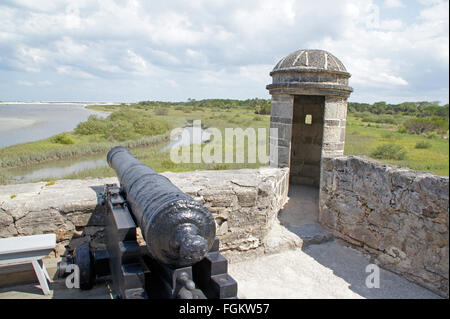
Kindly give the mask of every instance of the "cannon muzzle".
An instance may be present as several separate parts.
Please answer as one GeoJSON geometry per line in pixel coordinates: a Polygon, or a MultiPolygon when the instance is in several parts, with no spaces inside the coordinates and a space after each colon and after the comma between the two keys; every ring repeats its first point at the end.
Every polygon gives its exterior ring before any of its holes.
{"type": "Polygon", "coordinates": [[[125,147],[115,147],[108,152],[107,157],[108,164],[116,171],[125,196],[136,222],[140,228],[151,256],[158,261],[173,267],[191,266],[204,258],[213,245],[216,231],[214,218],[208,210],[200,203],[194,200],[171,183],[169,179],[157,173],[148,166],[135,159],[125,147]]]}

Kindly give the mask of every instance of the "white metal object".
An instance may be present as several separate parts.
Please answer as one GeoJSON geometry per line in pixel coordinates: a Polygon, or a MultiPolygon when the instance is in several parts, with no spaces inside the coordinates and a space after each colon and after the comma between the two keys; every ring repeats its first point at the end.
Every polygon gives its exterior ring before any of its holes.
{"type": "Polygon", "coordinates": [[[43,234],[41,235],[23,236],[0,239],[0,265],[5,264],[25,262],[31,262],[40,284],[42,290],[45,295],[49,295],[49,289],[47,279],[50,283],[51,281],[42,259],[50,253],[56,246],[56,234],[43,234]]]}

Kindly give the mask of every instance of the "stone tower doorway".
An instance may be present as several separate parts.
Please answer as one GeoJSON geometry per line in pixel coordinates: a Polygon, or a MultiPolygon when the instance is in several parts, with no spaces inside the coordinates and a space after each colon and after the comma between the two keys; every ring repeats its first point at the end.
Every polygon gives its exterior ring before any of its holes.
{"type": "Polygon", "coordinates": [[[314,186],[319,188],[320,178],[320,171],[322,148],[323,135],[325,96],[299,95],[294,95],[294,101],[292,123],[291,152],[290,167],[290,183],[293,184],[314,186]]]}
{"type": "Polygon", "coordinates": [[[292,53],[280,60],[271,72],[272,82],[266,87],[271,95],[271,117],[270,122],[271,132],[269,166],[274,167],[288,167],[290,172],[289,201],[278,215],[280,222],[303,239],[307,237],[315,238],[320,237],[329,238],[321,232],[318,236],[319,197],[322,169],[322,158],[340,156],[344,154],[345,133],[347,109],[347,99],[353,89],[347,85],[350,76],[342,62],[329,52],[321,50],[300,50],[292,53]]]}

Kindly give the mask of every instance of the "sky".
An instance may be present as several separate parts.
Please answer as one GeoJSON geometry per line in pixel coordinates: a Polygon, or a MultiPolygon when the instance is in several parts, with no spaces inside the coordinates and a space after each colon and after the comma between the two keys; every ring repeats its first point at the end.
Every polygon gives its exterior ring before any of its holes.
{"type": "Polygon", "coordinates": [[[449,2],[442,0],[170,0],[163,1],[114,0],[1,0],[0,5],[0,101],[102,101],[133,102],[147,100],[184,101],[188,99],[229,98],[235,99],[270,98],[265,86],[271,83],[270,72],[280,59],[299,49],[320,49],[328,51],[340,59],[352,75],[349,85],[355,89],[348,101],[372,103],[378,101],[397,103],[408,101],[439,101],[442,105],[449,102],[449,2]]]}

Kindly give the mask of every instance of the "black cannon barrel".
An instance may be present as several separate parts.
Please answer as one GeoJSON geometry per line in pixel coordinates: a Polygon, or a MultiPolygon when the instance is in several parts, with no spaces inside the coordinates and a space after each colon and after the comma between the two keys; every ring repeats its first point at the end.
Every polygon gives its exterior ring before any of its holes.
{"type": "Polygon", "coordinates": [[[134,158],[125,147],[115,147],[108,152],[107,157],[108,163],[116,172],[129,205],[146,242],[151,256],[162,263],[175,267],[189,266],[201,260],[212,247],[216,232],[214,219],[210,212],[200,203],[194,200],[171,183],[169,179],[157,173],[153,169],[134,158]]]}

